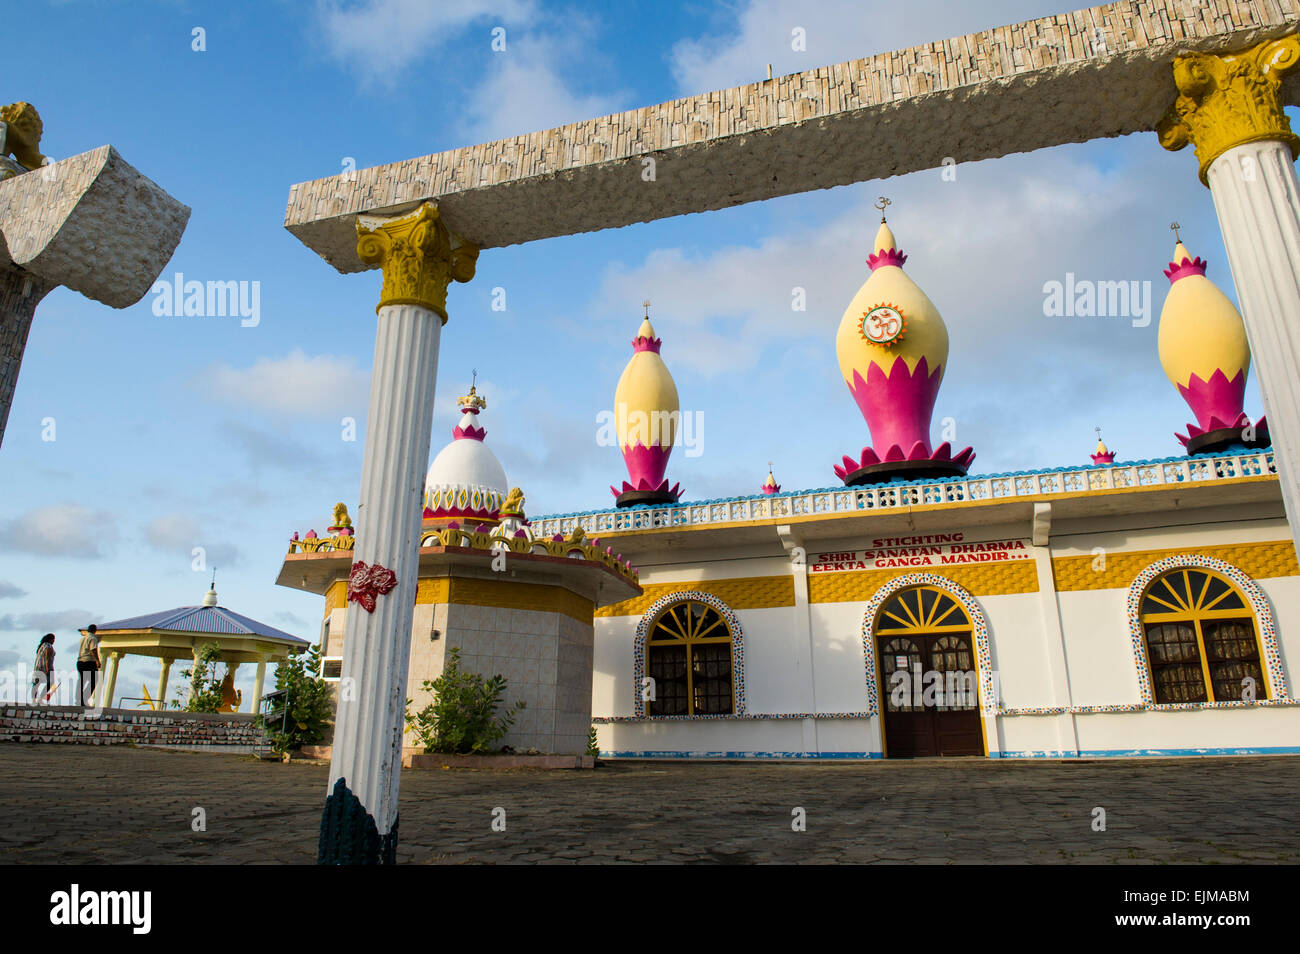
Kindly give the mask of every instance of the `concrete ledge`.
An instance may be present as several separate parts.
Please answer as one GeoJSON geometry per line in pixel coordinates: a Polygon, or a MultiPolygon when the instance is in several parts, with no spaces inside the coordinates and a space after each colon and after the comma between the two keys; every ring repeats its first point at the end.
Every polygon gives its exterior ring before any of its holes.
{"type": "MultiPolygon", "coordinates": [[[[285,228],[342,273],[372,268],[356,256],[355,215],[406,213],[423,201],[437,201],[448,229],[468,241],[490,248],[625,225],[938,167],[950,160],[963,163],[1068,143],[1151,130],[1177,96],[1170,65],[1178,53],[1239,50],[1293,31],[1300,20],[1300,3],[1295,0],[1126,0],[1015,24],[491,142],[297,184],[290,189],[285,228]],[[653,158],[654,180],[642,177],[653,158]]],[[[1287,104],[1297,104],[1297,83],[1289,80],[1282,91],[1287,104]]],[[[1195,174],[1195,161],[1187,157],[1188,177],[1195,174]]]]}
{"type": "Polygon", "coordinates": [[[404,767],[415,769],[533,769],[551,770],[560,769],[592,769],[596,766],[594,757],[587,755],[455,755],[418,754],[404,758],[404,767]]]}
{"type": "Polygon", "coordinates": [[[64,706],[39,706],[9,704],[0,706],[0,741],[102,745],[120,744],[251,751],[268,747],[268,739],[249,714],[218,714],[186,713],[174,710],[87,709],[64,706]]]}

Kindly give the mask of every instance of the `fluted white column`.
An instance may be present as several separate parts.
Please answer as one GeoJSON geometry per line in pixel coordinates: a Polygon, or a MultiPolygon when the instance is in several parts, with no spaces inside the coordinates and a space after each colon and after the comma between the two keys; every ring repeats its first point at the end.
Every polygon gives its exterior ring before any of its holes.
{"type": "Polygon", "coordinates": [[[336,864],[394,863],[396,856],[398,801],[410,637],[417,590],[424,473],[429,453],[437,361],[448,283],[472,279],[479,249],[450,235],[436,207],[427,203],[408,215],[386,218],[363,216],[358,219],[358,258],[383,270],[362,476],[343,645],[343,660],[333,744],[329,792],[322,818],[317,862],[336,864]]]}
{"type": "Polygon", "coordinates": [[[1289,145],[1278,141],[1262,141],[1236,146],[1223,153],[1208,167],[1207,180],[1216,209],[1241,309],[1272,440],[1284,505],[1294,538],[1300,522],[1300,247],[1300,185],[1289,145]]]}
{"type": "Polygon", "coordinates": [[[338,712],[333,741],[330,781],[331,792],[340,778],[374,820],[381,841],[392,832],[397,816],[402,737],[411,627],[416,598],[424,473],[429,454],[441,317],[419,304],[399,304],[380,307],[353,560],[384,567],[396,573],[396,589],[377,597],[373,613],[354,600],[347,608],[338,712]]]}

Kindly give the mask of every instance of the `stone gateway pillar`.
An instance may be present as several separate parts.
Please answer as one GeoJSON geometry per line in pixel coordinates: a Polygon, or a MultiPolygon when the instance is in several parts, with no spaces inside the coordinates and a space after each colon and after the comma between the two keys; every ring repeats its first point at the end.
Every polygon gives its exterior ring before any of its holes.
{"type": "Polygon", "coordinates": [[[1194,144],[1203,183],[1210,189],[1220,224],[1268,420],[1284,504],[1294,539],[1300,523],[1300,185],[1294,165],[1300,145],[1283,110],[1282,82],[1300,63],[1300,38],[1293,34],[1234,54],[1187,54],[1174,60],[1174,77],[1179,96],[1158,127],[1161,144],[1172,151],[1194,144]]]}
{"type": "Polygon", "coordinates": [[[0,271],[0,438],[2,442],[18,374],[36,306],[54,288],[62,285],[115,308],[125,308],[140,300],[149,290],[181,239],[191,211],[124,161],[110,145],[53,163],[37,152],[41,123],[31,104],[21,103],[0,108],[0,271]],[[30,162],[46,162],[38,168],[28,168],[5,157],[8,150],[30,162]],[[16,128],[26,129],[26,138],[15,140],[16,128]]]}
{"type": "Polygon", "coordinates": [[[346,633],[328,793],[321,826],[318,864],[390,864],[396,861],[397,816],[410,636],[417,591],[425,467],[429,454],[440,329],[447,319],[445,304],[448,284],[472,279],[479,249],[456,241],[444,225],[436,207],[426,202],[414,212],[397,218],[357,217],[357,252],[362,261],[383,270],[357,523],[357,539],[347,590],[346,633]]]}

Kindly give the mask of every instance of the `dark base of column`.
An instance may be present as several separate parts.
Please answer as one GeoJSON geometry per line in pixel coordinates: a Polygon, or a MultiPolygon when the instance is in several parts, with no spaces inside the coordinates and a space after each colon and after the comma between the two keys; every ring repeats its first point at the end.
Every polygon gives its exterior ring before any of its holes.
{"type": "Polygon", "coordinates": [[[376,821],[347,786],[344,778],[339,778],[327,799],[322,817],[318,851],[318,864],[349,865],[395,864],[398,824],[395,818],[391,830],[383,836],[379,836],[376,821]]]}
{"type": "Polygon", "coordinates": [[[861,467],[847,474],[843,479],[846,486],[859,486],[890,481],[895,479],[910,480],[921,480],[965,476],[967,471],[966,467],[951,461],[927,459],[913,460],[887,461],[861,467]]]}
{"type": "Polygon", "coordinates": [[[615,502],[617,508],[621,508],[642,505],[675,504],[678,500],[679,495],[665,489],[652,491],[628,491],[618,495],[615,502]]]}
{"type": "Polygon", "coordinates": [[[1186,444],[1187,455],[1202,453],[1218,453],[1233,445],[1241,445],[1251,450],[1271,446],[1271,439],[1266,428],[1257,430],[1255,439],[1248,441],[1244,439],[1243,432],[1251,428],[1231,427],[1205,432],[1188,440],[1186,444]]]}

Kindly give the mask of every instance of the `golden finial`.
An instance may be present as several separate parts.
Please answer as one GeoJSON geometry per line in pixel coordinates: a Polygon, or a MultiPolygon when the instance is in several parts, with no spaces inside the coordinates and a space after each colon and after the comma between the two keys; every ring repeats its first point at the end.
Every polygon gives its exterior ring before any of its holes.
{"type": "Polygon", "coordinates": [[[486,399],[476,393],[476,381],[477,371],[473,370],[472,384],[468,394],[460,397],[457,402],[458,406],[462,408],[472,408],[476,410],[481,410],[486,408],[486,399]]]}
{"type": "Polygon", "coordinates": [[[648,310],[651,303],[649,299],[643,300],[644,316],[648,320],[648,310]]]}
{"type": "Polygon", "coordinates": [[[1170,228],[1175,233],[1176,241],[1181,243],[1181,238],[1179,232],[1181,228],[1180,224],[1176,221],[1171,223],[1170,228]]]}
{"type": "Polygon", "coordinates": [[[872,205],[880,211],[881,211],[882,216],[881,220],[882,224],[886,222],[885,210],[892,203],[891,200],[884,196],[880,196],[877,202],[872,205]]]}

